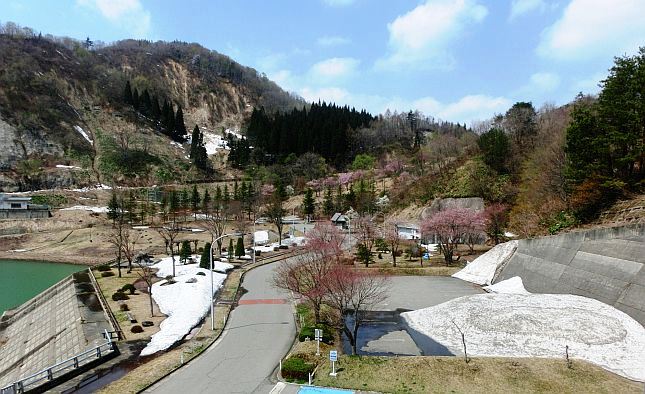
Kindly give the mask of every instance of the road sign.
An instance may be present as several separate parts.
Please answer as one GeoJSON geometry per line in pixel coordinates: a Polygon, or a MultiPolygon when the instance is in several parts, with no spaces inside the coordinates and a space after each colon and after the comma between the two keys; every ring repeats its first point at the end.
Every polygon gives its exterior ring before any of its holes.
{"type": "Polygon", "coordinates": [[[426,260],[428,260],[430,257],[429,253],[424,253],[423,255],[423,259],[426,260]]]}
{"type": "Polygon", "coordinates": [[[334,351],[330,351],[329,356],[330,361],[334,362],[337,361],[338,357],[337,351],[333,350],[334,351]]]}
{"type": "Polygon", "coordinates": [[[323,337],[322,330],[323,329],[315,329],[315,340],[319,340],[318,341],[322,340],[322,335],[323,337]]]}

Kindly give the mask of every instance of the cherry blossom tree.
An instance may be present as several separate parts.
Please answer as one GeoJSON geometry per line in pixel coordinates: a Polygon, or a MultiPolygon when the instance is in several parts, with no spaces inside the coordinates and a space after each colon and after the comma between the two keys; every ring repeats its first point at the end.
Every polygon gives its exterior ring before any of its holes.
{"type": "Polygon", "coordinates": [[[454,259],[458,244],[464,242],[466,238],[481,219],[481,215],[474,210],[463,208],[454,208],[438,212],[433,215],[422,223],[422,230],[425,235],[434,235],[444,257],[447,266],[459,260],[460,256],[454,259]]]}

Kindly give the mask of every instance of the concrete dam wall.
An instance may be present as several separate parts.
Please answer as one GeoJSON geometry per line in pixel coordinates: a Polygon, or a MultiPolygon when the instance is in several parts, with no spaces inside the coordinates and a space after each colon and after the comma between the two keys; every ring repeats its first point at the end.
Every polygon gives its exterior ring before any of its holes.
{"type": "Polygon", "coordinates": [[[515,276],[521,277],[527,290],[534,293],[574,294],[596,299],[621,310],[645,326],[645,224],[598,229],[519,241],[517,249],[505,265],[499,268],[494,278],[493,284],[515,276]]]}

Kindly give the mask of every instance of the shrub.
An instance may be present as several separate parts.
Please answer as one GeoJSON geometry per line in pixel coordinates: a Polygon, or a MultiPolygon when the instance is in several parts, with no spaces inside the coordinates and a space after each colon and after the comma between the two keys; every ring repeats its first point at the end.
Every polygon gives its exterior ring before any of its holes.
{"type": "Polygon", "coordinates": [[[196,275],[204,276],[207,275],[203,272],[197,272],[196,275]]]}
{"type": "Polygon", "coordinates": [[[126,300],[130,298],[120,290],[119,290],[112,295],[112,300],[115,301],[126,300]]]}
{"type": "Polygon", "coordinates": [[[124,311],[129,311],[129,308],[127,304],[124,303],[120,305],[120,311],[126,312],[124,311]]]}
{"type": "Polygon", "coordinates": [[[129,330],[133,333],[142,333],[144,331],[142,327],[139,325],[135,325],[129,330]]]}
{"type": "Polygon", "coordinates": [[[330,344],[333,340],[332,329],[328,326],[323,324],[319,324],[314,326],[304,326],[301,330],[299,334],[299,341],[302,342],[308,337],[311,341],[315,339],[315,329],[317,328],[323,330],[323,335],[322,342],[330,344]]]}
{"type": "Polygon", "coordinates": [[[132,284],[126,284],[120,289],[124,292],[128,291],[131,295],[135,294],[136,289],[134,285],[132,284]]]}
{"type": "Polygon", "coordinates": [[[111,277],[115,275],[112,271],[101,272],[101,277],[111,277]]]}
{"type": "Polygon", "coordinates": [[[314,371],[315,365],[307,363],[303,359],[296,357],[290,357],[282,363],[282,367],[281,371],[282,377],[288,380],[299,380],[306,381],[308,378],[308,374],[314,371]]]}
{"type": "Polygon", "coordinates": [[[103,264],[96,267],[96,269],[100,272],[110,271],[111,269],[111,267],[107,264],[103,264]]]}
{"type": "Polygon", "coordinates": [[[151,321],[144,321],[140,324],[144,327],[150,327],[154,325],[155,324],[151,321]]]}

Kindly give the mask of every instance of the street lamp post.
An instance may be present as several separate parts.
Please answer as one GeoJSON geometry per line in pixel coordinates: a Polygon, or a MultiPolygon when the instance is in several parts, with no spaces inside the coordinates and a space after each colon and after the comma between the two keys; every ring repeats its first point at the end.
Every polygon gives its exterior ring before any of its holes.
{"type": "Polygon", "coordinates": [[[214,268],[213,261],[213,247],[216,242],[226,237],[231,236],[238,235],[235,233],[231,233],[229,234],[225,234],[213,240],[213,236],[211,235],[212,242],[211,243],[209,255],[210,257],[210,268],[211,290],[210,294],[211,296],[211,330],[214,331],[215,324],[214,315],[214,283],[213,272],[214,268]]]}

